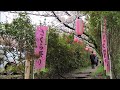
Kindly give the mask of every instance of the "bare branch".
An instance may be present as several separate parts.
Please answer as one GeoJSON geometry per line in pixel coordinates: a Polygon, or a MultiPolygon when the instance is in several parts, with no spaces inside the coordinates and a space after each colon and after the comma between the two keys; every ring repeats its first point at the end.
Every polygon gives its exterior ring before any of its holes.
{"type": "MultiPolygon", "coordinates": [[[[55,13],[53,10],[52,12],[56,18],[59,22],[63,23],[63,25],[72,30],[75,30],[75,28],[73,28],[66,24],[62,22],[59,18],[55,13]]],[[[88,41],[89,43],[93,43],[95,46],[96,49],[97,47],[97,46],[95,42],[92,38],[89,39],[93,42],[88,41]]],[[[88,37],[90,36],[86,33],[84,32],[83,31],[83,35],[87,36],[88,37]]],[[[91,45],[90,44],[90,46],[91,46],[91,45]]]]}
{"type": "Polygon", "coordinates": [[[70,16],[71,16],[66,10],[65,12],[66,14],[70,16]]]}
{"type": "MultiPolygon", "coordinates": [[[[75,30],[75,28],[71,27],[68,25],[62,22],[59,18],[55,13],[53,10],[52,12],[58,21],[64,24],[64,26],[65,26],[72,30],[75,30]]],[[[89,37],[89,35],[85,33],[82,34],[84,34],[89,37]]]]}
{"type": "Polygon", "coordinates": [[[59,18],[55,13],[53,10],[52,12],[56,18],[59,22],[63,23],[64,27],[65,26],[71,29],[71,30],[75,30],[75,29],[66,24],[62,22],[59,18]]]}
{"type": "MultiPolygon", "coordinates": [[[[50,17],[54,17],[54,15],[42,15],[39,13],[40,14],[36,14],[28,12],[27,13],[27,14],[39,16],[50,17]]],[[[10,13],[14,13],[18,14],[18,12],[14,11],[10,11],[10,13]]]]}

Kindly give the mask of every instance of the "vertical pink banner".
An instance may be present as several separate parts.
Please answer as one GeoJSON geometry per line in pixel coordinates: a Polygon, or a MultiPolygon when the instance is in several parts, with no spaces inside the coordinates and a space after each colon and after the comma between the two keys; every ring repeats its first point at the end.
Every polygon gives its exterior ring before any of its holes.
{"type": "Polygon", "coordinates": [[[39,58],[36,60],[35,61],[34,66],[35,64],[35,69],[40,69],[45,68],[46,58],[47,49],[46,40],[46,33],[48,29],[48,27],[44,26],[38,26],[35,33],[36,41],[36,48],[34,49],[35,51],[35,55],[38,54],[39,54],[39,58]]]}
{"type": "Polygon", "coordinates": [[[104,64],[104,70],[106,70],[106,65],[107,67],[106,63],[107,65],[106,52],[106,37],[105,32],[102,32],[102,51],[104,64]]]}
{"type": "Polygon", "coordinates": [[[109,61],[108,54],[107,42],[106,29],[106,19],[104,19],[104,28],[102,32],[102,51],[104,63],[104,68],[106,71],[106,73],[109,73],[110,71],[110,65],[109,61]]]}
{"type": "Polygon", "coordinates": [[[43,49],[43,55],[39,58],[36,60],[35,61],[35,69],[40,69],[45,68],[46,59],[47,49],[47,45],[45,45],[45,47],[43,49]]]}

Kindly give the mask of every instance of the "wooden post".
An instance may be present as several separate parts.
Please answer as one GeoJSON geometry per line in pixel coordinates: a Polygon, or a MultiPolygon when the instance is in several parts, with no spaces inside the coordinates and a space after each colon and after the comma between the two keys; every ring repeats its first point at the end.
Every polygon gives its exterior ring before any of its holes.
{"type": "MultiPolygon", "coordinates": [[[[102,54],[102,37],[103,25],[103,21],[102,20],[103,20],[101,16],[101,52],[102,54]]],[[[105,69],[103,57],[103,53],[102,55],[102,61],[104,68],[105,73],[106,72],[105,69]]]]}
{"type": "Polygon", "coordinates": [[[31,64],[31,79],[34,79],[34,58],[33,57],[35,56],[32,56],[32,57],[31,61],[32,59],[31,64]]]}
{"type": "Polygon", "coordinates": [[[109,75],[109,79],[112,79],[112,75],[111,64],[111,60],[110,51],[111,53],[110,44],[110,40],[109,31],[108,30],[106,31],[107,37],[107,42],[108,40],[107,45],[108,49],[107,47],[108,51],[108,57],[109,61],[108,64],[109,62],[109,67],[110,71],[108,77],[109,75]]]}
{"type": "Polygon", "coordinates": [[[25,79],[29,79],[30,77],[30,55],[27,51],[27,54],[25,66],[25,79]]]}
{"type": "Polygon", "coordinates": [[[109,53],[108,51],[109,55],[109,59],[110,69],[110,76],[109,74],[111,80],[112,78],[113,80],[112,76],[112,71],[111,67],[112,69],[111,65],[111,61],[110,50],[110,43],[108,44],[109,46],[109,53]]]}

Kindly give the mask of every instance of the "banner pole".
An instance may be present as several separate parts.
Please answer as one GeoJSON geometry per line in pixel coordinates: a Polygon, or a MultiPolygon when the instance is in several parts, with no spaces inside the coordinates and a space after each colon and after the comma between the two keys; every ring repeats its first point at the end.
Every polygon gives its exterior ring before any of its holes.
{"type": "Polygon", "coordinates": [[[25,56],[27,56],[25,64],[25,79],[29,79],[30,77],[30,55],[28,51],[27,50],[27,55],[25,56]]]}

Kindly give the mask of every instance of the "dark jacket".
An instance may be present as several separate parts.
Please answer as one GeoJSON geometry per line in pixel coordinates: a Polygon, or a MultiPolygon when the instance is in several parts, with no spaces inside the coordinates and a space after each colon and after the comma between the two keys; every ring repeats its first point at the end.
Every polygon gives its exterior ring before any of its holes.
{"type": "Polygon", "coordinates": [[[94,63],[95,57],[95,55],[93,54],[90,55],[91,64],[96,64],[94,63]]]}

